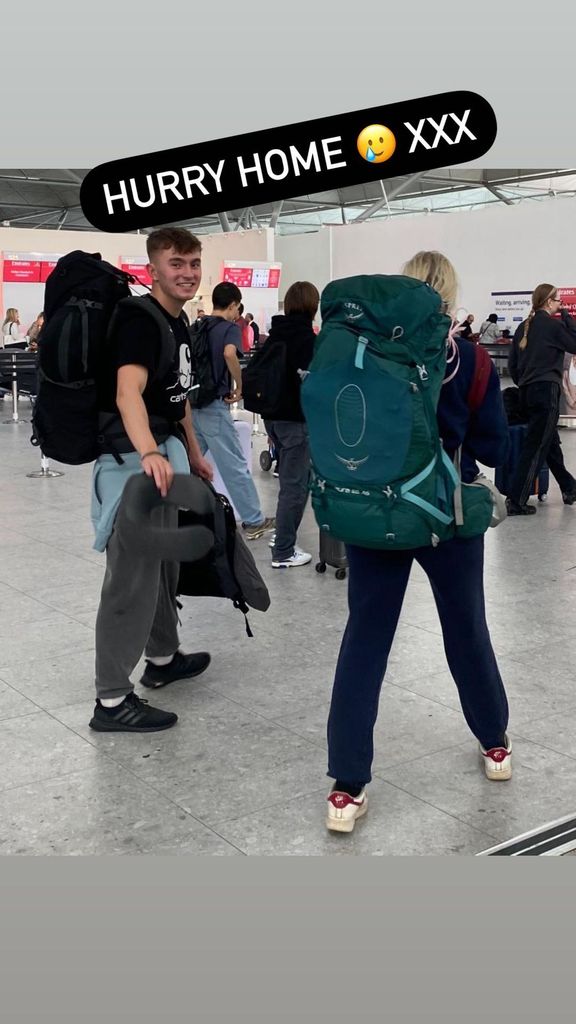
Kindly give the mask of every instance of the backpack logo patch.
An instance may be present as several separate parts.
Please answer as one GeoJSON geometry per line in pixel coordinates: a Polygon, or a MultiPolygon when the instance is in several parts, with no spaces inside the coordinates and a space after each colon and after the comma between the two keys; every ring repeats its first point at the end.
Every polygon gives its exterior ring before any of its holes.
{"type": "Polygon", "coordinates": [[[345,302],[344,305],[346,311],[345,315],[347,320],[353,321],[360,319],[364,315],[364,311],[361,306],[351,302],[345,302]]]}
{"type": "Polygon", "coordinates": [[[356,472],[359,467],[367,462],[369,458],[369,456],[362,459],[345,459],[337,455],[336,456],[337,460],[348,470],[352,472],[356,472]]]}

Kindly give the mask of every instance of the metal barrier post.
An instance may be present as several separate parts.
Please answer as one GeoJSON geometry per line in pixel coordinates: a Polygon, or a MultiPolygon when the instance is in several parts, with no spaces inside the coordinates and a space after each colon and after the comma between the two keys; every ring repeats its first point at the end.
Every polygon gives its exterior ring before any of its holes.
{"type": "Polygon", "coordinates": [[[52,478],[61,477],[65,475],[63,472],[51,470],[49,464],[48,458],[41,452],[41,470],[26,474],[27,478],[52,478]]]}

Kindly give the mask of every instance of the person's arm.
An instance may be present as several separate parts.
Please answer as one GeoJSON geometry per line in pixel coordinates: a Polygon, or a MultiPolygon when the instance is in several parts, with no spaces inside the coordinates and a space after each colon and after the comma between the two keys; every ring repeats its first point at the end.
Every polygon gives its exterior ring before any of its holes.
{"type": "Polygon", "coordinates": [[[508,363],[508,369],[514,384],[518,386],[518,346],[519,332],[523,334],[523,324],[517,330],[514,336],[509,354],[508,363]]]}
{"type": "Polygon", "coordinates": [[[158,451],[157,443],[150,429],[148,413],[142,396],[148,380],[148,372],[145,367],[133,364],[120,366],[117,372],[117,384],[116,403],[126,432],[135,449],[140,454],[143,471],[153,479],[162,497],[166,497],[174,476],[174,471],[168,460],[158,451]]]}
{"type": "Polygon", "coordinates": [[[465,440],[466,448],[473,458],[486,466],[494,467],[502,465],[506,462],[509,446],[509,428],[501,394],[500,381],[495,366],[492,364],[489,382],[484,400],[481,406],[471,417],[465,440]]]}
{"type": "Polygon", "coordinates": [[[237,402],[242,398],[242,373],[238,358],[237,347],[233,344],[226,344],[223,353],[226,364],[234,383],[234,388],[230,395],[225,397],[225,401],[229,404],[237,402]]]}
{"type": "Polygon", "coordinates": [[[190,404],[187,400],[184,419],[180,421],[186,437],[186,443],[189,461],[191,468],[195,474],[206,480],[213,480],[213,470],[211,465],[202,455],[193,426],[193,422],[190,404]]]}
{"type": "Polygon", "coordinates": [[[561,348],[566,351],[576,355],[576,322],[564,308],[561,312],[562,322],[556,321],[556,338],[561,348]]]}

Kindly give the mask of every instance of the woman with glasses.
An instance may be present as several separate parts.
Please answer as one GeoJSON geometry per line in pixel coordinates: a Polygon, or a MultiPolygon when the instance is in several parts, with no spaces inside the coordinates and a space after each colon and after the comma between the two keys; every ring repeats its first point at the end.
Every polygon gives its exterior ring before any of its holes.
{"type": "Polygon", "coordinates": [[[545,462],[559,485],[564,504],[571,505],[576,501],[576,480],[565,467],[557,428],[565,352],[576,354],[576,323],[562,307],[556,286],[545,283],[537,286],[532,295],[532,309],[527,319],[516,330],[509,360],[509,369],[514,383],[519,386],[520,393],[519,406],[528,428],[517,467],[511,482],[507,501],[508,515],[530,515],[536,513],[536,508],[528,504],[533,482],[545,462]]]}

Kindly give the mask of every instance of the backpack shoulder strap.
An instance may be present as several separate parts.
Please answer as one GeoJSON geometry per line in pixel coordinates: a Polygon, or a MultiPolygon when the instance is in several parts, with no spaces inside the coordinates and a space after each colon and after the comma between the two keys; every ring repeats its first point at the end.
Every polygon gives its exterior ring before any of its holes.
{"type": "Polygon", "coordinates": [[[480,344],[475,345],[475,363],[472,381],[467,398],[467,403],[471,414],[475,412],[482,406],[487,390],[491,373],[492,361],[488,353],[480,344]]]}
{"type": "Polygon", "coordinates": [[[173,333],[166,319],[148,295],[142,296],[133,295],[121,300],[117,305],[110,323],[109,336],[114,328],[119,309],[139,312],[143,311],[152,318],[158,327],[161,339],[161,346],[159,363],[155,375],[156,380],[164,377],[173,363],[176,353],[176,341],[173,333]]]}

